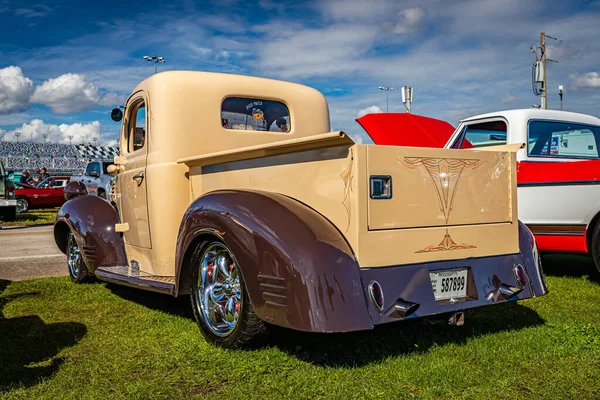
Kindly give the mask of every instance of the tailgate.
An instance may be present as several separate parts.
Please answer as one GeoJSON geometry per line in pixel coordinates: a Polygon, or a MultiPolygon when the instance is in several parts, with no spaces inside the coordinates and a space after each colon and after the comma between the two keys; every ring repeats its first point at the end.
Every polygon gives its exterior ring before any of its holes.
{"type": "Polygon", "coordinates": [[[388,199],[368,199],[368,231],[383,230],[397,230],[413,228],[442,227],[506,223],[512,221],[511,176],[511,158],[507,152],[467,151],[447,149],[435,149],[383,146],[367,146],[367,176],[390,176],[392,184],[392,197],[388,199]]]}

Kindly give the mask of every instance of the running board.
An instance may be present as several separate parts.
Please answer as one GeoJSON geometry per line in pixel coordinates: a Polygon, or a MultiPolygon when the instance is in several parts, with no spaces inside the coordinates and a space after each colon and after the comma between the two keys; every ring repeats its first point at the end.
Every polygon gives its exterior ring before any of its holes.
{"type": "Polygon", "coordinates": [[[175,291],[175,278],[167,276],[157,276],[134,270],[128,266],[116,266],[112,267],[99,267],[94,272],[95,276],[104,281],[141,289],[165,294],[174,295],[175,291]]]}

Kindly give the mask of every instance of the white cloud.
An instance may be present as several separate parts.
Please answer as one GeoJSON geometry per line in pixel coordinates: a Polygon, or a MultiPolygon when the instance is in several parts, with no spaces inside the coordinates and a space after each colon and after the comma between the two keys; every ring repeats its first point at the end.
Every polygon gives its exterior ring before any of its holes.
{"type": "Polygon", "coordinates": [[[98,88],[94,83],[86,82],[83,75],[68,73],[55,78],[49,79],[36,88],[31,100],[33,102],[48,105],[55,113],[64,114],[74,112],[87,110],[98,105],[113,105],[118,97],[115,93],[110,93],[102,96],[98,88]]]}
{"type": "Polygon", "coordinates": [[[600,73],[596,72],[590,72],[579,75],[570,75],[571,81],[571,87],[575,89],[586,88],[600,88],[600,73]]]}
{"type": "Polygon", "coordinates": [[[518,99],[518,98],[514,96],[509,95],[502,98],[502,103],[504,104],[508,104],[516,102],[518,99]]]}
{"type": "Polygon", "coordinates": [[[392,32],[398,34],[403,34],[412,33],[418,31],[421,27],[425,16],[425,12],[422,8],[418,7],[413,7],[402,10],[398,14],[398,21],[394,24],[388,25],[388,29],[392,32]]]}
{"type": "Polygon", "coordinates": [[[33,91],[33,82],[28,78],[24,76],[21,69],[15,66],[10,66],[0,70],[0,114],[7,114],[24,110],[28,107],[30,98],[33,91]]]}
{"type": "Polygon", "coordinates": [[[362,109],[357,112],[357,117],[359,118],[367,114],[378,113],[382,113],[382,110],[377,106],[373,105],[362,109]]]}
{"type": "Polygon", "coordinates": [[[348,136],[357,144],[362,144],[363,142],[363,137],[357,134],[349,134],[348,136]]]}
{"type": "Polygon", "coordinates": [[[0,140],[11,141],[16,141],[17,139],[15,132],[21,132],[19,140],[23,142],[44,142],[44,135],[47,135],[46,140],[49,142],[67,144],[71,143],[76,144],[84,143],[89,144],[94,144],[93,139],[97,138],[97,145],[117,145],[117,140],[103,133],[101,125],[99,121],[92,121],[88,123],[59,124],[48,124],[40,119],[33,119],[30,123],[23,123],[21,127],[7,131],[0,130],[0,140]]]}
{"type": "Polygon", "coordinates": [[[14,10],[14,14],[18,16],[22,16],[26,18],[44,17],[48,15],[52,12],[51,8],[47,6],[39,4],[37,4],[30,8],[21,8],[14,10]]]}

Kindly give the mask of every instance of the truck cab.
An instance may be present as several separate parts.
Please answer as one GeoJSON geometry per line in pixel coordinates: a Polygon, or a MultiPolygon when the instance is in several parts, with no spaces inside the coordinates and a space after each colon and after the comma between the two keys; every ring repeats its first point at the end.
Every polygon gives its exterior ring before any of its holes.
{"type": "Polygon", "coordinates": [[[501,144],[526,143],[525,147],[517,151],[517,168],[519,217],[536,236],[540,250],[550,252],[569,252],[591,254],[600,270],[600,227],[597,223],[600,216],[600,118],[578,113],[551,110],[525,109],[494,112],[465,119],[459,125],[445,147],[457,149],[478,149],[501,144]]]}
{"type": "Polygon", "coordinates": [[[415,317],[441,314],[458,323],[465,309],[542,295],[547,292],[533,236],[516,218],[515,146],[470,150],[364,145],[354,143],[348,134],[330,131],[328,106],[324,96],[312,88],[288,82],[237,75],[184,71],[158,73],[138,84],[123,108],[112,110],[113,120],[121,122],[120,153],[106,171],[114,175],[114,187],[107,200],[88,195],[84,182],[70,182],[65,190],[66,202],[57,215],[54,229],[57,246],[66,254],[72,280],[79,284],[94,276],[103,280],[177,296],[191,294],[192,306],[200,330],[210,342],[226,347],[239,347],[263,333],[268,323],[310,332],[341,332],[370,329],[376,325],[415,317]]]}

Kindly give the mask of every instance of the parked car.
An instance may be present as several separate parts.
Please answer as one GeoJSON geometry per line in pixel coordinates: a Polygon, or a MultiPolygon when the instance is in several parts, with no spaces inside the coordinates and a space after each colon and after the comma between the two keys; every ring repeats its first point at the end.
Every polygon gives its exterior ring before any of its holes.
{"type": "MultiPolygon", "coordinates": [[[[115,174],[115,186],[108,202],[96,196],[82,196],[87,188],[80,182],[70,182],[64,192],[68,200],[59,211],[54,226],[56,245],[66,254],[70,277],[77,284],[95,278],[176,296],[191,294],[192,306],[199,328],[209,341],[224,347],[238,347],[261,335],[269,324],[310,332],[342,332],[371,329],[376,325],[418,317],[445,315],[452,324],[463,324],[465,309],[540,296],[547,291],[533,235],[516,217],[515,147],[483,151],[368,145],[355,144],[344,132],[330,132],[329,113],[325,97],[314,89],[291,83],[252,77],[187,71],[156,73],[139,84],[126,102],[120,140],[120,154],[106,171],[115,174]]],[[[112,111],[113,120],[120,121],[124,113],[119,108],[112,111]]]]}
{"type": "Polygon", "coordinates": [[[0,212],[2,215],[2,219],[7,222],[13,222],[16,218],[16,213],[17,203],[15,199],[15,190],[14,185],[11,180],[8,179],[8,176],[1,161],[0,162],[0,212]]]}
{"type": "Polygon", "coordinates": [[[600,119],[590,115],[552,110],[524,109],[495,112],[468,118],[462,121],[446,145],[447,148],[482,148],[493,145],[517,143],[526,143],[526,147],[517,152],[518,209],[520,218],[535,235],[540,251],[580,253],[591,254],[598,269],[600,270],[600,176],[600,119]]]}
{"type": "Polygon", "coordinates": [[[17,188],[15,193],[17,205],[17,212],[22,213],[32,209],[61,207],[60,206],[65,203],[64,190],[69,180],[69,176],[53,176],[45,179],[36,186],[19,183],[14,183],[17,188]]]}
{"type": "Polygon", "coordinates": [[[93,194],[106,199],[111,190],[112,175],[108,174],[107,170],[108,166],[112,164],[112,160],[100,160],[94,161],[88,163],[82,175],[74,175],[70,177],[70,181],[81,181],[86,187],[89,194],[93,194]]]}

